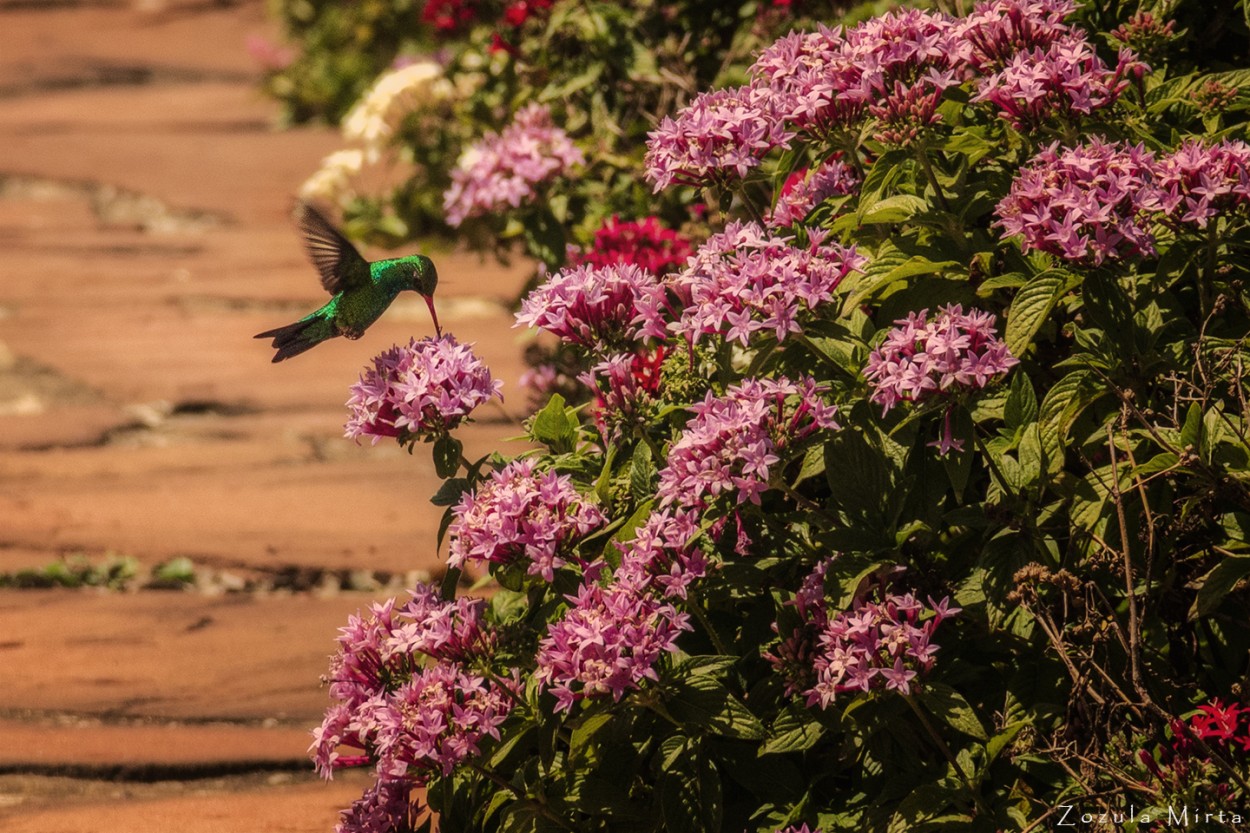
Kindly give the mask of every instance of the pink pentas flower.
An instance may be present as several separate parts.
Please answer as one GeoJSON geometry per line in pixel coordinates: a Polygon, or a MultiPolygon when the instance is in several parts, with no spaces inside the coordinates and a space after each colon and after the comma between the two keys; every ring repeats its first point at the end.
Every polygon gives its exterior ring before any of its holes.
{"type": "Polygon", "coordinates": [[[573,486],[570,477],[550,471],[537,472],[532,457],[514,461],[494,472],[474,490],[465,494],[453,511],[453,520],[449,528],[450,539],[449,566],[458,568],[470,563],[508,564],[521,562],[529,574],[540,576],[547,582],[554,580],[554,571],[566,564],[576,542],[605,524],[605,518],[595,505],[587,501],[573,486]]]}
{"type": "Polygon", "coordinates": [[[615,544],[621,553],[621,560],[616,575],[631,586],[648,587],[663,597],[685,599],[691,586],[697,581],[705,577],[711,569],[707,555],[698,543],[701,531],[699,512],[670,508],[654,512],[629,541],[615,544]]]}
{"type": "Polygon", "coordinates": [[[793,134],[784,128],[770,98],[751,85],[702,93],[674,118],[665,117],[649,135],[645,160],[645,173],[657,192],[676,184],[699,186],[725,186],[742,179],[773,149],[787,146],[793,134]]]}
{"type": "Polygon", "coordinates": [[[770,488],[775,466],[782,461],[781,453],[820,430],[837,430],[836,407],[825,400],[824,389],[808,376],[793,382],[783,377],[775,379],[747,379],[728,388],[722,397],[709,392],[704,400],[691,408],[694,415],[678,438],[669,448],[666,467],[660,471],[657,495],[660,505],[700,510],[722,495],[734,495],[734,504],[760,503],[762,494],[770,488]]]}
{"type": "Polygon", "coordinates": [[[1128,49],[1121,50],[1114,70],[1107,67],[1083,34],[1070,34],[1057,39],[1044,48],[1018,52],[1008,60],[1001,70],[979,80],[973,101],[987,101],[997,108],[1000,116],[1020,130],[1034,129],[1058,118],[1069,119],[1086,115],[1113,104],[1129,85],[1131,79],[1139,80],[1149,69],[1128,49]]]}
{"type": "Polygon", "coordinates": [[[538,198],[538,188],[586,161],[566,132],[554,125],[550,109],[537,103],[528,105],[516,114],[512,123],[499,134],[489,134],[465,151],[451,175],[451,184],[443,196],[447,223],[454,227],[461,225],[467,218],[499,213],[531,203],[538,198]]]}
{"type": "Polygon", "coordinates": [[[421,785],[433,774],[449,775],[463,761],[480,753],[479,744],[487,737],[499,740],[499,728],[510,712],[520,685],[515,679],[489,682],[455,664],[439,663],[419,670],[385,698],[376,713],[378,767],[379,777],[390,780],[408,778],[421,785]]]}
{"type": "Polygon", "coordinates": [[[953,41],[959,63],[979,74],[991,74],[1005,67],[1017,54],[1046,49],[1075,30],[1064,21],[1076,8],[1076,0],[990,0],[977,3],[970,15],[954,23],[953,41]]]}
{"type": "Polygon", "coordinates": [[[866,105],[866,97],[862,85],[862,70],[847,51],[842,27],[830,28],[821,25],[816,31],[808,33],[791,32],[762,51],[749,71],[759,95],[768,98],[774,111],[784,122],[797,130],[822,139],[856,123],[862,118],[866,105]]]}
{"type": "Polygon", "coordinates": [[[868,113],[877,120],[875,138],[889,145],[908,145],[941,119],[937,110],[946,89],[959,86],[965,74],[956,60],[954,19],[946,15],[913,9],[888,13],[867,20],[846,32],[846,52],[862,71],[860,88],[867,102],[868,113]]]}
{"type": "Polygon", "coordinates": [[[821,230],[809,229],[807,246],[794,246],[794,238],[773,233],[754,223],[732,222],[720,233],[709,238],[688,261],[686,267],[659,287],[645,292],[639,301],[639,320],[643,326],[640,334],[664,339],[670,334],[680,335],[693,343],[712,333],[747,346],[755,333],[770,332],[778,341],[801,329],[799,318],[802,310],[811,311],[834,299],[834,291],[847,274],[860,269],[866,260],[854,248],[826,242],[821,230]],[[676,296],[676,307],[670,301],[669,292],[676,296]]]}
{"type": "Polygon", "coordinates": [[[627,693],[658,677],[654,667],[662,653],[675,651],[678,635],[690,628],[687,616],[652,592],[633,575],[613,576],[606,586],[596,581],[598,570],[591,570],[576,595],[568,597],[572,605],[560,619],[549,625],[547,635],[540,640],[535,678],[556,697],[555,711],[569,711],[576,702],[586,698],[609,696],[618,701],[627,693]]]}
{"type": "Polygon", "coordinates": [[[661,285],[653,273],[634,265],[617,264],[604,266],[577,266],[557,272],[525,298],[516,317],[517,324],[535,327],[548,331],[565,341],[586,348],[601,350],[634,341],[640,332],[634,320],[639,316],[638,303],[640,298],[657,290],[661,285]]]}
{"type": "Polygon", "coordinates": [[[1192,138],[1159,160],[1156,170],[1160,209],[1174,227],[1191,226],[1204,230],[1214,218],[1250,208],[1250,145],[1241,140],[1226,140],[1210,146],[1192,138]]]}
{"type": "Polygon", "coordinates": [[[479,406],[500,394],[501,382],[492,378],[488,369],[473,353],[469,345],[460,345],[451,334],[411,341],[407,346],[396,346],[374,358],[374,368],[366,371],[352,388],[348,404],[351,414],[344,430],[348,438],[372,437],[374,444],[381,437],[397,437],[402,442],[441,435],[455,428],[479,406]]]}
{"type": "Polygon", "coordinates": [[[864,374],[873,385],[872,401],[882,405],[885,413],[901,401],[919,402],[936,395],[983,387],[1018,363],[996,335],[995,319],[992,314],[977,310],[964,313],[960,305],[947,305],[929,320],[928,310],[922,310],[896,322],[883,341],[870,355],[864,374]]]}
{"type": "Polygon", "coordinates": [[[406,781],[391,781],[381,780],[371,787],[347,810],[341,812],[339,821],[335,827],[335,833],[393,833],[415,829],[417,819],[425,809],[411,795],[412,785],[406,781]]]}
{"type": "Polygon", "coordinates": [[[1061,149],[1056,142],[1039,153],[1018,173],[1007,195],[997,204],[998,225],[1004,238],[1020,235],[1022,250],[1047,252],[1077,263],[1098,265],[1108,260],[1122,260],[1140,254],[1152,255],[1156,251],[1149,217],[1160,208],[1160,193],[1155,180],[1156,164],[1154,155],[1142,146],[1105,141],[1096,137],[1083,146],[1061,149]]]}
{"type": "Polygon", "coordinates": [[[677,231],[664,227],[656,217],[650,215],[642,220],[623,221],[615,214],[595,232],[593,243],[584,251],[570,246],[568,261],[572,266],[587,265],[602,267],[621,264],[637,266],[656,275],[661,275],[684,263],[691,251],[690,241],[677,231]]]}
{"type": "Polygon", "coordinates": [[[805,579],[791,603],[799,612],[800,624],[764,656],[785,681],[787,695],[804,694],[809,706],[830,707],[841,693],[882,689],[910,695],[919,677],[932,669],[938,648],[931,638],[942,622],[962,612],[943,598],[939,603],[930,598],[927,606],[912,594],[883,593],[878,601],[857,597],[849,610],[832,610],[823,583],[835,556],[822,560],[805,579]]]}
{"type": "Polygon", "coordinates": [[[786,181],[767,220],[771,228],[801,225],[813,208],[832,197],[849,195],[858,191],[861,180],[855,169],[836,158],[830,158],[813,169],[795,172],[786,181]]]}
{"type": "Polygon", "coordinates": [[[786,126],[826,140],[836,132],[857,125],[868,115],[876,119],[875,137],[889,144],[907,144],[940,119],[937,109],[945,90],[962,82],[965,73],[957,61],[953,21],[949,16],[925,11],[907,10],[882,14],[847,30],[822,28],[812,33],[787,35],[762,52],[750,70],[754,85],[786,126]]]}
{"type": "Polygon", "coordinates": [[[486,604],[485,600],[463,597],[450,601],[444,600],[436,587],[422,584],[410,592],[410,599],[397,611],[385,648],[387,659],[398,656],[410,661],[417,657],[426,657],[442,661],[465,662],[489,652],[493,644],[493,637],[482,621],[486,604]]]}
{"type": "MultiPolygon", "coordinates": [[[[380,786],[394,784],[403,787],[422,784],[434,773],[446,774],[463,761],[479,753],[480,743],[487,737],[498,739],[498,729],[509,713],[520,688],[518,675],[488,681],[468,671],[469,664],[492,655],[494,636],[482,626],[483,599],[443,600],[432,586],[417,587],[408,603],[397,608],[393,600],[374,604],[367,615],[352,616],[338,638],[339,650],[330,662],[330,694],[334,701],[316,731],[309,751],[319,772],[328,779],[340,768],[376,763],[380,786]]],[[[357,819],[374,818],[392,803],[376,804],[384,795],[367,796],[364,804],[352,807],[357,819]]]]}
{"type": "Polygon", "coordinates": [[[661,344],[652,349],[611,355],[577,378],[594,393],[595,397],[590,410],[591,416],[604,439],[611,440],[620,436],[626,429],[645,428],[650,416],[649,406],[654,403],[661,384],[661,369],[666,353],[665,345],[661,344]]]}

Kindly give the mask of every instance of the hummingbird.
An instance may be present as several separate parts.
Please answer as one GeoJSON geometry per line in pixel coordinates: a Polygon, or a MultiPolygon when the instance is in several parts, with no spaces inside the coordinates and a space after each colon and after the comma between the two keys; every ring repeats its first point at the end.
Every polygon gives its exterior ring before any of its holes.
{"type": "Polygon", "coordinates": [[[257,334],[254,338],[273,338],[272,345],[277,351],[272,360],[276,363],[306,351],[325,340],[338,336],[356,340],[379,318],[401,291],[414,290],[423,297],[430,311],[437,334],[441,333],[432,297],[438,282],[437,272],[431,259],[419,254],[370,262],[311,205],[300,200],[295,212],[308,255],[319,273],[322,286],[333,296],[324,306],[291,324],[257,334]]]}

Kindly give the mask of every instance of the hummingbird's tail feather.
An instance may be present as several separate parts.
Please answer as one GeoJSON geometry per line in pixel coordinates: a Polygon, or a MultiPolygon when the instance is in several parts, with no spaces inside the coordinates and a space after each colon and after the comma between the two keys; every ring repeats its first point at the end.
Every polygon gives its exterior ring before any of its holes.
{"type": "Polygon", "coordinates": [[[278,350],[272,360],[276,363],[304,352],[335,335],[330,320],[315,316],[306,318],[288,325],[257,334],[254,338],[273,338],[272,345],[278,350]]]}

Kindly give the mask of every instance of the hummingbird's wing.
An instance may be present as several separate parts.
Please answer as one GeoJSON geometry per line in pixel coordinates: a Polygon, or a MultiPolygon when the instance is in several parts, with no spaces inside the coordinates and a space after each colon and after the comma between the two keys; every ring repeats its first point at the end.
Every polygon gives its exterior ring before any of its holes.
{"type": "Polygon", "coordinates": [[[303,233],[305,246],[310,258],[320,274],[322,285],[331,295],[369,283],[369,265],[353,245],[334,228],[318,211],[306,202],[300,201],[296,209],[296,218],[303,233]]]}

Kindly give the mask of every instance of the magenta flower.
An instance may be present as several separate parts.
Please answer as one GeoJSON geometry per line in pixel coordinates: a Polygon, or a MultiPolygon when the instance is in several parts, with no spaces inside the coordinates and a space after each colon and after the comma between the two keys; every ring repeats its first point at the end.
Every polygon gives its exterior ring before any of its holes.
{"type": "Polygon", "coordinates": [[[664,227],[656,217],[649,216],[640,221],[623,221],[614,215],[595,233],[593,243],[584,251],[570,247],[569,261],[572,266],[587,265],[602,267],[621,264],[636,266],[655,275],[661,275],[684,263],[691,252],[690,241],[678,232],[664,227]]]}
{"type": "Polygon", "coordinates": [[[826,140],[836,131],[856,125],[866,114],[877,119],[876,137],[890,144],[907,144],[940,119],[936,111],[945,90],[963,81],[963,69],[958,66],[952,19],[945,15],[909,9],[878,16],[847,30],[822,28],[811,34],[790,34],[763,51],[751,69],[752,81],[786,125],[826,140]]]}
{"type": "Polygon", "coordinates": [[[735,503],[761,503],[761,495],[770,488],[774,468],[782,459],[781,454],[819,430],[837,430],[836,407],[823,400],[824,390],[808,377],[793,382],[781,376],[773,379],[746,379],[718,397],[709,391],[704,401],[692,407],[694,415],[679,438],[669,447],[667,465],[660,473],[657,494],[660,506],[702,509],[722,494],[735,496],[735,503]]]}
{"type": "Polygon", "coordinates": [[[433,773],[447,775],[460,763],[479,754],[479,744],[487,737],[499,740],[499,727],[509,714],[520,684],[514,680],[490,683],[456,665],[439,663],[418,671],[406,682],[386,697],[376,710],[379,777],[390,780],[408,778],[420,785],[433,773]]]}
{"type": "Polygon", "coordinates": [[[960,305],[943,306],[931,321],[926,310],[910,314],[908,318],[898,320],[880,345],[870,355],[863,374],[873,386],[872,401],[882,405],[884,414],[900,402],[922,402],[935,396],[956,394],[982,388],[1017,364],[1019,360],[1009,354],[1004,342],[996,336],[995,317],[991,314],[977,310],[964,313],[960,305]]]}
{"type": "Polygon", "coordinates": [[[856,598],[850,610],[831,611],[824,592],[824,577],[833,558],[823,560],[804,583],[794,602],[803,622],[765,657],[786,680],[788,694],[804,693],[808,706],[830,707],[843,692],[883,689],[910,695],[918,677],[932,669],[938,647],[931,639],[941,622],[961,612],[959,608],[950,608],[948,599],[923,605],[913,594],[886,594],[879,603],[856,598]]]}
{"type": "Polygon", "coordinates": [[[327,778],[343,767],[377,763],[379,785],[344,816],[363,831],[365,821],[399,812],[400,796],[408,786],[424,784],[432,773],[446,773],[477,752],[484,737],[498,738],[498,727],[508,715],[520,686],[519,678],[486,681],[467,671],[467,663],[489,657],[494,647],[494,636],[482,627],[483,599],[442,600],[435,588],[422,585],[403,608],[396,609],[393,600],[374,604],[367,616],[353,616],[339,634],[339,650],[330,663],[330,695],[337,701],[330,706],[309,750],[319,772],[327,778]]]}
{"type": "Polygon", "coordinates": [[[470,562],[501,564],[525,562],[528,574],[541,576],[547,582],[554,580],[554,571],[565,565],[573,547],[579,540],[606,523],[602,513],[575,490],[568,476],[549,471],[536,473],[533,459],[513,461],[463,497],[453,511],[454,518],[449,529],[450,536],[449,567],[458,568],[470,562]]]}
{"type": "Polygon", "coordinates": [[[1128,86],[1130,77],[1138,80],[1149,70],[1130,50],[1121,50],[1115,69],[1108,69],[1084,35],[1072,34],[1056,40],[1044,48],[1017,52],[999,72],[979,80],[973,101],[988,101],[998,108],[1000,116],[1020,130],[1034,129],[1057,118],[1072,119],[1112,105],[1128,86]]]}
{"type": "Polygon", "coordinates": [[[253,34],[246,37],[245,42],[245,48],[252,59],[266,72],[279,72],[287,68],[295,60],[295,52],[289,47],[278,44],[263,35],[253,34]]]}
{"type": "Polygon", "coordinates": [[[698,580],[706,576],[710,568],[707,556],[697,543],[700,533],[700,515],[695,511],[666,509],[653,513],[630,541],[616,545],[622,555],[616,576],[632,586],[652,588],[664,597],[685,599],[691,586],[698,580]]]}
{"type": "Polygon", "coordinates": [[[779,340],[800,329],[799,316],[801,309],[812,310],[832,300],[834,291],[849,272],[860,269],[866,260],[853,249],[834,243],[824,245],[824,231],[808,230],[809,244],[802,248],[794,246],[792,237],[775,235],[754,223],[732,222],[722,232],[709,238],[689,260],[685,269],[667,281],[667,289],[674,291],[679,305],[674,310],[670,305],[667,291],[659,287],[644,294],[639,303],[639,320],[643,323],[642,334],[663,339],[671,332],[697,343],[704,335],[715,334],[747,345],[755,333],[768,330],[779,340]],[[677,314],[678,320],[666,323],[666,318],[677,314]]]}
{"type": "Polygon", "coordinates": [[[1211,220],[1250,207],[1250,145],[1242,141],[1226,141],[1208,147],[1197,140],[1186,140],[1176,151],[1161,158],[1156,169],[1160,208],[1173,225],[1190,225],[1204,230],[1211,220]]]}
{"type": "Polygon", "coordinates": [[[649,136],[645,159],[646,175],[658,192],[675,184],[702,186],[714,185],[725,186],[746,176],[774,148],[787,146],[792,134],[784,128],[768,97],[754,87],[747,86],[702,93],[674,118],[665,117],[649,136]]]}
{"type": "Polygon", "coordinates": [[[659,678],[653,666],[662,654],[676,650],[676,640],[682,631],[690,630],[688,616],[637,583],[635,576],[615,576],[606,587],[596,582],[598,570],[591,569],[577,595],[568,597],[572,605],[561,619],[549,625],[547,635],[539,643],[535,678],[556,697],[556,711],[569,711],[578,700],[609,695],[617,702],[628,692],[639,688],[645,681],[659,678]]]}
{"type": "Polygon", "coordinates": [[[455,228],[468,218],[502,212],[535,201],[540,186],[585,162],[584,156],[564,131],[554,125],[549,108],[538,104],[530,104],[517,113],[513,122],[499,134],[489,134],[466,151],[451,175],[451,185],[443,196],[447,223],[455,228]]]}
{"type": "Polygon", "coordinates": [[[1086,145],[1060,150],[1057,142],[1039,153],[1017,176],[996,210],[1004,238],[1021,234],[1023,251],[1041,250],[1078,263],[1098,265],[1107,260],[1121,260],[1139,254],[1155,254],[1154,239],[1149,227],[1149,215],[1160,208],[1160,196],[1155,181],[1156,158],[1141,145],[1130,146],[1094,138],[1086,145]]]}
{"type": "Polygon", "coordinates": [[[976,5],[972,13],[954,24],[953,41],[957,48],[959,62],[979,74],[991,74],[1005,68],[1018,53],[1029,53],[1035,50],[1045,50],[1057,41],[1075,30],[1064,21],[1076,8],[1076,0],[987,0],[976,5]]]}
{"type": "Polygon", "coordinates": [[[661,368],[667,351],[662,343],[653,350],[611,355],[577,378],[596,395],[590,413],[602,437],[609,440],[619,437],[624,430],[635,428],[645,428],[651,417],[651,409],[661,385],[661,368]]]}
{"type": "Polygon", "coordinates": [[[372,437],[375,444],[380,437],[396,437],[402,442],[439,436],[457,427],[475,408],[500,394],[501,382],[493,379],[488,369],[472,352],[469,345],[460,345],[451,334],[437,338],[414,339],[405,347],[396,346],[374,358],[374,369],[366,371],[352,388],[348,404],[351,414],[345,428],[347,438],[372,437]]]}
{"type": "Polygon", "coordinates": [[[848,195],[859,191],[860,177],[852,167],[835,158],[830,158],[812,170],[795,172],[785,183],[767,220],[770,227],[783,227],[799,225],[815,207],[831,197],[848,195]]]}
{"type": "Polygon", "coordinates": [[[659,289],[660,284],[653,274],[637,266],[620,264],[598,267],[585,265],[559,271],[525,298],[516,317],[517,324],[538,327],[554,334],[567,342],[588,348],[601,350],[633,341],[638,335],[638,329],[634,322],[638,315],[638,298],[659,289]]]}
{"type": "Polygon", "coordinates": [[[406,781],[379,781],[347,810],[341,812],[341,817],[335,828],[335,833],[393,833],[414,829],[418,818],[425,811],[421,804],[411,796],[412,785],[406,781]]]}
{"type": "Polygon", "coordinates": [[[862,86],[862,70],[848,50],[841,28],[820,27],[814,33],[790,33],[762,51],[749,72],[760,95],[770,98],[771,106],[785,124],[820,139],[827,139],[835,132],[855,124],[864,116],[867,96],[862,86]]]}

